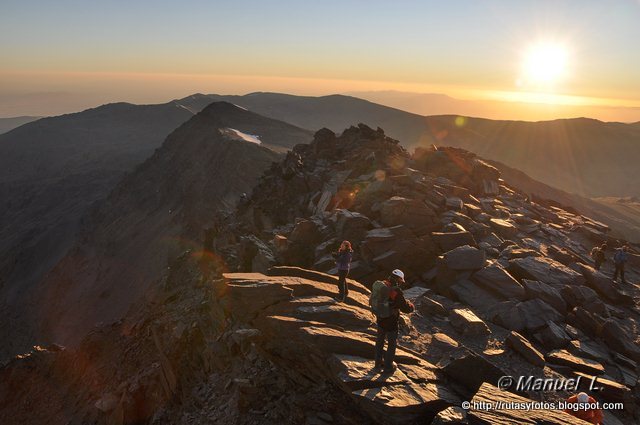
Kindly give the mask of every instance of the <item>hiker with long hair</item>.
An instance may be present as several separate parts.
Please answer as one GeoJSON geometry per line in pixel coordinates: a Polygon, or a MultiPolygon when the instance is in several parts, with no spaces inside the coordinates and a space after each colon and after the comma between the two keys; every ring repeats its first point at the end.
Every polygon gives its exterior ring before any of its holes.
{"type": "Polygon", "coordinates": [[[338,288],[339,292],[337,298],[338,301],[344,302],[348,296],[349,288],[348,289],[347,277],[350,270],[353,254],[353,250],[351,244],[348,240],[342,242],[338,251],[335,255],[338,272],[338,288]]]}

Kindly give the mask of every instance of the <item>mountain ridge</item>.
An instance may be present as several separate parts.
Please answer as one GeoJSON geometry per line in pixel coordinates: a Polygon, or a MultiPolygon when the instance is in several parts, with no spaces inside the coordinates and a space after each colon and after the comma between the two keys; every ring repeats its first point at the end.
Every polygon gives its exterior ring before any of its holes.
{"type": "MultiPolygon", "coordinates": [[[[227,126],[244,128],[247,117],[254,119],[266,129],[267,123],[272,122],[276,132],[281,131],[282,123],[262,117],[229,104],[212,104],[173,131],[154,154],[121,180],[108,197],[94,206],[75,244],[34,292],[34,312],[46,334],[56,341],[72,345],[97,322],[116,320],[151,290],[175,254],[201,238],[202,229],[214,225],[217,213],[232,209],[242,193],[250,191],[263,169],[279,158],[279,154],[264,146],[228,138],[219,130],[227,126]],[[75,310],[68,310],[67,305],[79,305],[75,310]]],[[[283,130],[283,141],[291,136],[283,130]]]]}
{"type": "Polygon", "coordinates": [[[572,118],[538,122],[498,120],[450,115],[422,116],[349,96],[335,95],[317,97],[257,92],[249,95],[202,95],[191,102],[202,103],[210,100],[227,100],[263,115],[289,122],[300,127],[315,130],[326,127],[338,132],[346,128],[353,122],[361,122],[371,126],[384,128],[393,137],[399,140],[408,148],[433,144],[454,146],[473,151],[485,157],[522,170],[534,178],[552,186],[587,197],[638,195],[640,189],[631,183],[635,179],[640,179],[640,172],[634,163],[634,158],[640,157],[640,127],[633,124],[600,121],[589,118],[572,118]]]}

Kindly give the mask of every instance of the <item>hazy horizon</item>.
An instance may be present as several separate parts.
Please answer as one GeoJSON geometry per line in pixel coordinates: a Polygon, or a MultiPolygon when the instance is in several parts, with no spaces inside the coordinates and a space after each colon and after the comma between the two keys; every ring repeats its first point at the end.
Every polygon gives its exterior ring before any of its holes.
{"type": "MultiPolygon", "coordinates": [[[[442,93],[417,93],[389,90],[383,91],[370,91],[335,93],[322,94],[318,97],[337,95],[350,96],[385,106],[424,116],[441,115],[455,115],[509,121],[544,121],[562,119],[589,118],[607,122],[616,122],[631,123],[640,122],[640,108],[627,108],[623,107],[558,105],[494,100],[492,101],[458,99],[442,93]]],[[[79,112],[112,103],[153,104],[161,104],[185,98],[199,93],[209,95],[248,95],[252,93],[264,92],[298,96],[311,96],[288,93],[259,90],[252,92],[239,94],[235,93],[211,93],[195,92],[177,96],[170,99],[161,99],[144,102],[136,101],[136,99],[107,101],[97,104],[78,104],[76,108],[70,105],[67,110],[58,110],[59,106],[53,114],[24,114],[16,116],[4,116],[0,115],[0,119],[13,119],[23,117],[40,117],[55,116],[79,112]]]]}
{"type": "MultiPolygon", "coordinates": [[[[52,4],[41,0],[11,1],[5,2],[0,20],[0,53],[4,59],[0,67],[0,117],[55,115],[78,111],[110,102],[159,103],[197,93],[239,94],[262,91],[318,96],[339,93],[390,91],[421,94],[443,94],[465,102],[475,102],[486,118],[531,120],[584,116],[611,121],[640,121],[640,91],[640,50],[634,47],[640,36],[640,0],[606,2],[569,0],[558,2],[459,1],[454,4],[414,1],[393,4],[385,2],[334,1],[311,4],[288,0],[270,4],[254,1],[192,1],[180,3],[141,1],[131,5],[120,0],[95,4],[66,0],[52,4]]],[[[394,100],[393,106],[415,112],[419,105],[402,106],[394,100]]]]}

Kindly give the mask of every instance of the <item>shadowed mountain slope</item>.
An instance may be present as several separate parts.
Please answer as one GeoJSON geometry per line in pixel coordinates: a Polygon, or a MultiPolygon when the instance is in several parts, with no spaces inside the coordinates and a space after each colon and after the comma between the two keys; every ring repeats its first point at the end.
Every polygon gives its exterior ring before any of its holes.
{"type": "Polygon", "coordinates": [[[229,127],[265,135],[265,140],[274,144],[291,142],[295,132],[304,135],[308,133],[280,122],[261,117],[229,104],[223,103],[212,105],[175,130],[151,157],[123,179],[106,199],[97,203],[86,219],[75,245],[44,280],[33,288],[18,279],[3,288],[3,292],[12,294],[13,317],[17,322],[13,333],[24,327],[36,317],[41,317],[42,323],[53,325],[54,334],[60,329],[70,330],[60,340],[73,340],[81,337],[95,322],[119,318],[129,305],[152,286],[165,267],[174,247],[189,244],[188,239],[201,236],[202,227],[211,222],[217,210],[232,208],[241,193],[250,191],[262,171],[279,155],[266,148],[220,131],[229,127]],[[25,304],[37,298],[26,316],[25,304]],[[282,143],[277,139],[278,130],[283,132],[282,143]]]}

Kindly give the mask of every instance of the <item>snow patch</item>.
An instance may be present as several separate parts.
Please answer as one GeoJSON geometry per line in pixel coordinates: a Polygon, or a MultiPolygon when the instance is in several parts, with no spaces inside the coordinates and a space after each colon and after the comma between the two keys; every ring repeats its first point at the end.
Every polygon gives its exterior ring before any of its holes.
{"type": "Polygon", "coordinates": [[[260,144],[262,143],[258,135],[253,135],[242,132],[236,129],[230,128],[224,128],[219,131],[225,136],[233,140],[241,140],[256,144],[260,144]]]}

